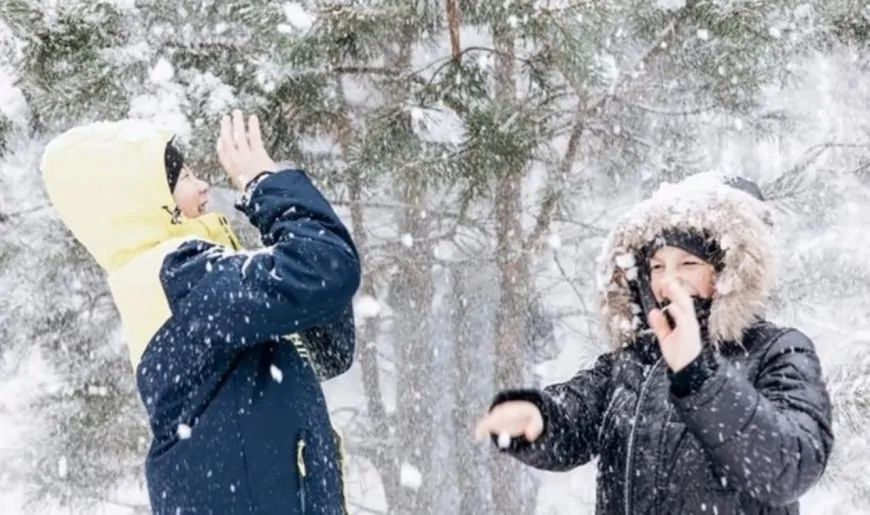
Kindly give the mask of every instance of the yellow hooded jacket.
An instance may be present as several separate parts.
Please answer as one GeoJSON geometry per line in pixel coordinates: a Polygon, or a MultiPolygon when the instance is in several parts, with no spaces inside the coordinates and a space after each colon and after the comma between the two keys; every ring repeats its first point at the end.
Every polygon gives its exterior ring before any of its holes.
{"type": "Polygon", "coordinates": [[[52,140],[45,150],[41,166],[44,182],[50,199],[61,219],[73,234],[87,249],[106,273],[113,298],[120,315],[134,370],[150,339],[171,314],[159,277],[159,271],[167,254],[175,250],[182,242],[197,238],[239,250],[240,246],[224,215],[212,213],[193,219],[173,219],[176,206],[165,175],[163,152],[173,133],[140,120],[124,120],[117,122],[100,122],[72,129],[52,140]]]}
{"type": "MultiPolygon", "coordinates": [[[[105,271],[154,434],[145,469],[154,513],[204,509],[216,513],[297,513],[290,508],[298,502],[301,511],[344,512],[340,463],[307,459],[306,454],[341,457],[341,441],[329,422],[327,407],[315,373],[320,366],[328,379],[346,371],[352,360],[354,340],[351,300],[359,282],[359,260],[348,231],[302,171],[289,170],[273,174],[253,191],[263,209],[250,210],[249,216],[270,216],[275,229],[283,240],[257,254],[210,252],[219,248],[241,249],[224,216],[214,213],[193,219],[177,219],[162,156],[172,133],[142,120],[93,123],[67,131],[49,143],[40,166],[48,195],[63,222],[105,271]],[[198,290],[207,296],[223,279],[241,281],[236,288],[210,296],[216,304],[194,312],[184,307],[195,301],[175,299],[171,308],[166,287],[184,286],[188,280],[160,281],[163,273],[176,273],[167,262],[202,271],[225,257],[237,271],[242,260],[249,279],[209,273],[201,280],[214,282],[198,290]],[[290,327],[304,319],[319,324],[282,338],[294,342],[294,347],[267,342],[223,347],[203,333],[189,341],[183,341],[195,325],[208,332],[212,312],[220,316],[216,335],[249,313],[270,327],[290,327]],[[194,437],[183,438],[174,430],[179,423],[191,424],[194,437]],[[274,298],[268,313],[242,300],[261,301],[274,298]],[[228,484],[247,492],[246,496],[232,494],[228,484]],[[281,370],[293,380],[284,380],[273,371],[281,370]],[[276,491],[263,489],[263,485],[283,485],[276,491]],[[167,373],[173,367],[184,369],[186,374],[167,373]],[[286,462],[281,458],[287,447],[292,449],[286,462]],[[255,274],[266,282],[250,283],[255,274]],[[249,288],[278,289],[270,293],[249,288]],[[272,370],[259,364],[272,361],[272,370]],[[216,299],[223,293],[230,302],[216,299]],[[244,402],[248,410],[237,409],[244,402]]],[[[247,334],[266,334],[252,324],[247,334]]]]}

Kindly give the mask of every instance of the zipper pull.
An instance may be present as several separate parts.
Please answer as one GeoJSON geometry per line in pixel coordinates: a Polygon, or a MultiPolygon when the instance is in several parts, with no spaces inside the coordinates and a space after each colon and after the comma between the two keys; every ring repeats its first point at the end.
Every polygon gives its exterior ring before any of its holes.
{"type": "Polygon", "coordinates": [[[306,444],[304,439],[300,439],[297,444],[297,466],[300,473],[303,478],[307,476],[307,471],[304,458],[304,449],[306,444]]]}

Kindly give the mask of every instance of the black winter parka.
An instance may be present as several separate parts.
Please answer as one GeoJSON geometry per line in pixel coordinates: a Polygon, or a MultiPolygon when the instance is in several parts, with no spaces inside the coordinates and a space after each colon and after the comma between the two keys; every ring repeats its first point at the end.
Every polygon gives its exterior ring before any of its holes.
{"type": "Polygon", "coordinates": [[[532,443],[518,437],[505,451],[535,468],[564,472],[598,457],[597,510],[598,515],[745,514],[798,514],[798,499],[822,476],[833,446],[831,404],[814,344],[802,332],[765,322],[765,310],[776,280],[779,250],[773,231],[773,217],[758,189],[713,172],[690,177],[677,184],[667,184],[619,219],[606,240],[598,263],[599,309],[611,351],[601,355],[591,369],[582,370],[571,380],[545,388],[502,391],[496,396],[493,406],[509,400],[529,400],[539,407],[545,422],[543,435],[532,443]],[[702,326],[703,351],[692,363],[673,374],[663,360],[657,342],[644,321],[652,302],[649,279],[649,247],[678,246],[709,261],[716,269],[715,294],[698,318],[702,326]],[[665,241],[669,235],[693,236],[665,241]]]}
{"type": "Polygon", "coordinates": [[[544,415],[545,429],[542,437],[531,443],[515,439],[507,452],[535,468],[561,472],[584,464],[598,455],[597,515],[741,514],[790,515],[799,513],[797,500],[821,477],[833,444],[830,403],[813,343],[801,332],[760,322],[747,330],[742,348],[726,346],[717,354],[708,346],[699,358],[676,374],[671,374],[655,348],[627,349],[603,354],[591,369],[581,371],[572,380],[540,390],[514,390],[500,393],[493,405],[509,400],[526,400],[535,403],[544,415]]]}

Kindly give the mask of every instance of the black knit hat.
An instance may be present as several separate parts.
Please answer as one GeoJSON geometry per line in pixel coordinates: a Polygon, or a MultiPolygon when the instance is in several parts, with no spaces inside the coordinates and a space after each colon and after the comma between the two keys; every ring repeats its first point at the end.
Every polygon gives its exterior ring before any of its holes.
{"type": "Polygon", "coordinates": [[[184,165],[184,158],[181,152],[173,144],[174,140],[167,143],[164,154],[164,163],[167,180],[171,191],[174,192],[174,190],[184,165]]]}
{"type": "MultiPolygon", "coordinates": [[[[702,231],[671,228],[664,231],[642,249],[640,257],[643,262],[648,262],[657,250],[665,246],[680,248],[700,258],[716,267],[717,271],[721,271],[722,261],[724,257],[724,252],[717,241],[702,231]]],[[[760,188],[754,182],[739,176],[735,176],[725,179],[725,184],[748,194],[762,202],[765,200],[760,188]]]]}
{"type": "Polygon", "coordinates": [[[704,233],[694,230],[684,230],[672,228],[664,231],[644,248],[640,257],[644,262],[648,262],[659,249],[666,246],[679,248],[709,263],[718,269],[720,268],[724,254],[718,242],[704,233]]]}
{"type": "MultiPolygon", "coordinates": [[[[656,251],[666,246],[680,248],[712,265],[717,272],[721,272],[724,266],[723,262],[725,254],[718,241],[703,231],[694,229],[670,228],[665,230],[641,249],[636,257],[638,262],[648,264],[656,251]]],[[[650,271],[648,266],[642,266],[634,285],[636,296],[641,308],[646,315],[651,309],[663,307],[654,299],[651,287],[650,271]]],[[[763,194],[757,184],[745,178],[736,176],[727,178],[724,182],[729,186],[747,193],[761,202],[765,201],[763,194]]],[[[701,307],[709,311],[710,299],[694,299],[696,306],[696,312],[701,307]]]]}

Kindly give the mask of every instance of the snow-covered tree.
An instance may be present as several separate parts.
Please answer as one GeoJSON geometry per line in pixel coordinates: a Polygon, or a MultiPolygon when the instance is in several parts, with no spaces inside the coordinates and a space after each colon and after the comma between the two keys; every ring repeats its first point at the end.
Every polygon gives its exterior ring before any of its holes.
{"type": "MultiPolygon", "coordinates": [[[[115,489],[140,480],[139,464],[147,434],[110,298],[98,269],[43,207],[35,161],[40,141],[82,121],[134,115],[174,126],[194,167],[218,184],[223,180],[213,154],[217,118],[235,106],[260,114],[272,155],[308,168],[349,222],[364,258],[365,276],[359,299],[357,372],[337,381],[361,381],[364,403],[334,410],[348,438],[354,474],[377,473],[379,493],[351,491],[354,503],[395,513],[533,513],[540,478],[471,441],[471,428],[496,389],[543,381],[540,365],[567,347],[573,371],[601,349],[594,317],[594,260],[611,220],[663,181],[720,166],[756,178],[780,209],[785,246],[801,250],[790,256],[775,315],[791,320],[809,321],[821,347],[839,338],[844,349],[867,345],[856,330],[867,326],[866,260],[845,250],[841,240],[868,218],[865,125],[854,123],[814,131],[806,100],[776,101],[804,86],[818,50],[830,59],[866,42],[866,15],[851,2],[658,0],[516,1],[417,0],[268,2],[264,0],[43,2],[12,0],[0,6],[0,66],[14,70],[15,86],[26,101],[24,124],[0,110],[0,184],[24,183],[34,194],[0,199],[0,278],[9,290],[26,276],[31,286],[0,304],[0,333],[16,346],[39,345],[65,384],[32,408],[44,428],[34,433],[19,473],[40,498],[80,506],[115,498],[115,489]],[[830,327],[820,320],[841,313],[857,314],[830,327]],[[22,130],[34,148],[20,148],[22,130]],[[856,220],[845,229],[837,221],[856,220]]],[[[843,433],[852,434],[870,397],[863,379],[867,364],[855,359],[831,364],[831,380],[843,433]]],[[[851,465],[840,456],[831,477],[847,476],[851,465]]],[[[837,89],[829,95],[865,102],[863,96],[837,89]]],[[[258,244],[249,230],[242,230],[247,245],[258,244]]]]}

